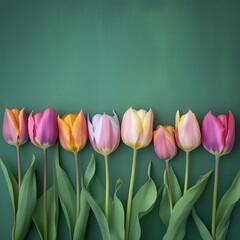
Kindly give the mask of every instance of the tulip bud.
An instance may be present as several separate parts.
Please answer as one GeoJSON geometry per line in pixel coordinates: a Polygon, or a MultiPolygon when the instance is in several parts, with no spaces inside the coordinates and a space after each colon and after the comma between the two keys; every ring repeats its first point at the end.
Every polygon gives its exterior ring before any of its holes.
{"type": "Polygon", "coordinates": [[[28,120],[28,130],[30,139],[33,144],[44,149],[48,148],[56,142],[58,135],[57,115],[55,110],[52,108],[47,108],[44,112],[40,112],[34,115],[32,111],[31,113],[28,120]]]}
{"type": "Polygon", "coordinates": [[[121,136],[124,143],[129,146],[136,149],[142,148],[148,146],[151,142],[152,140],[153,126],[154,115],[151,109],[147,112],[147,111],[142,109],[138,111],[135,110],[131,108],[129,108],[125,113],[123,117],[121,131],[121,136]]]}
{"type": "Polygon", "coordinates": [[[169,160],[173,158],[176,155],[177,151],[177,147],[175,141],[174,132],[174,128],[171,126],[162,126],[160,124],[154,132],[154,149],[156,154],[160,159],[165,160],[169,160]]]}
{"type": "Polygon", "coordinates": [[[89,115],[88,116],[88,127],[89,139],[92,146],[95,150],[96,151],[101,154],[106,156],[113,152],[118,147],[120,140],[120,127],[119,123],[118,118],[115,112],[114,111],[114,116],[112,117],[104,113],[103,115],[99,114],[96,114],[92,119],[92,123],[90,122],[89,115]]]}
{"type": "Polygon", "coordinates": [[[59,138],[60,143],[63,148],[68,151],[74,152],[78,152],[79,151],[86,145],[88,138],[87,124],[86,121],[85,117],[82,111],[78,114],[68,114],[63,116],[62,118],[58,117],[59,138]]]}
{"type": "Polygon", "coordinates": [[[18,145],[18,146],[24,143],[28,140],[27,120],[27,117],[24,109],[20,110],[16,108],[11,110],[7,109],[5,110],[3,124],[3,136],[6,142],[12,145],[18,145]]]}
{"type": "Polygon", "coordinates": [[[180,117],[180,114],[178,110],[176,114],[175,129],[175,137],[178,147],[187,152],[189,152],[198,147],[201,143],[201,134],[199,125],[195,115],[190,109],[188,113],[180,117]]]}
{"type": "Polygon", "coordinates": [[[208,112],[204,118],[202,124],[202,139],[203,145],[207,151],[208,150],[212,154],[220,156],[229,153],[232,149],[234,145],[235,139],[235,122],[233,114],[230,111],[229,114],[223,114],[216,117],[210,112],[208,112]]]}

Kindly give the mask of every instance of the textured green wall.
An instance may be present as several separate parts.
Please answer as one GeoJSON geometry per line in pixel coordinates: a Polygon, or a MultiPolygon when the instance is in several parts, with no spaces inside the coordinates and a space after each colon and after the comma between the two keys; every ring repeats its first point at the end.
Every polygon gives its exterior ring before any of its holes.
{"type": "MultiPolygon", "coordinates": [[[[240,136],[238,124],[240,120],[239,94],[240,88],[240,31],[239,27],[240,17],[240,1],[188,0],[143,0],[139,1],[69,0],[52,1],[28,0],[20,1],[0,0],[0,127],[5,108],[25,107],[28,113],[32,110],[41,111],[50,106],[55,107],[60,115],[70,112],[77,112],[81,109],[92,114],[104,112],[111,114],[113,108],[122,120],[123,113],[131,106],[135,108],[152,108],[155,114],[155,124],[174,124],[175,113],[178,108],[183,113],[190,109],[194,110],[200,122],[209,109],[216,114],[225,113],[230,109],[236,117],[236,144],[232,153],[222,158],[220,164],[219,198],[226,191],[240,167],[240,136]]],[[[114,188],[114,183],[119,176],[123,179],[124,185],[118,193],[126,206],[127,193],[131,168],[132,150],[122,143],[117,151],[110,156],[111,193],[114,188]]],[[[140,151],[137,163],[135,191],[146,179],[148,161],[153,161],[153,177],[158,187],[160,187],[165,164],[155,156],[152,144],[149,147],[140,151]]],[[[10,200],[4,178],[0,171],[0,240],[10,240],[13,218],[10,200]]],[[[191,153],[190,166],[190,185],[194,184],[198,177],[214,167],[214,158],[201,147],[191,153]]],[[[166,229],[158,216],[159,201],[153,211],[142,220],[142,239],[161,239],[166,229]]],[[[38,187],[38,195],[42,194],[42,151],[28,142],[21,149],[24,173],[28,167],[32,153],[36,155],[37,160],[36,164],[38,187]]],[[[213,179],[212,177],[204,194],[197,204],[197,210],[210,228],[213,179]]],[[[0,136],[0,156],[13,173],[17,174],[15,149],[8,145],[0,136]]],[[[239,223],[240,207],[238,203],[232,215],[228,239],[239,239],[239,223]]],[[[61,150],[61,165],[69,174],[74,183],[75,176],[73,156],[61,150]]],[[[185,164],[183,151],[179,151],[172,164],[182,185],[185,164]]],[[[100,233],[94,217],[91,213],[86,239],[100,239],[100,233]]],[[[81,169],[84,171],[93,151],[89,143],[79,155],[81,159],[81,169]]],[[[186,239],[201,239],[191,218],[188,223],[186,239]]],[[[68,239],[67,227],[62,213],[60,213],[59,232],[59,239],[68,239]]],[[[104,181],[104,160],[96,153],[97,175],[104,181]]],[[[26,239],[38,239],[38,235],[33,224],[26,239]]],[[[53,152],[51,148],[48,155],[51,160],[53,152]]],[[[52,162],[50,159],[49,168],[51,173],[52,162]]],[[[53,183],[50,175],[48,185],[53,183]]]]}

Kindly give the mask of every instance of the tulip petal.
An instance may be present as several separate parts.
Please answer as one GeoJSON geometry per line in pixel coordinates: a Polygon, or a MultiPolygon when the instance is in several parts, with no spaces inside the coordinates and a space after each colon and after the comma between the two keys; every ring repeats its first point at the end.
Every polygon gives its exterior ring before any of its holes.
{"type": "Polygon", "coordinates": [[[121,136],[124,143],[129,146],[133,148],[136,148],[138,139],[142,131],[142,124],[139,117],[138,116],[137,111],[132,109],[133,108],[129,108],[125,113],[122,120],[121,132],[121,136]]]}
{"type": "Polygon", "coordinates": [[[205,148],[211,153],[220,155],[222,152],[224,148],[224,130],[225,132],[224,126],[221,121],[221,120],[214,116],[213,116],[211,112],[209,112],[204,118],[202,124],[202,141],[205,148]]]}
{"type": "Polygon", "coordinates": [[[21,144],[25,143],[28,139],[28,135],[27,122],[27,117],[25,111],[25,109],[21,109],[19,113],[18,119],[19,125],[19,136],[20,142],[21,144]]]}
{"type": "Polygon", "coordinates": [[[77,149],[77,151],[79,151],[86,145],[88,138],[87,124],[86,121],[85,117],[82,111],[76,116],[76,117],[72,127],[72,135],[75,141],[75,146],[77,149]]]}
{"type": "Polygon", "coordinates": [[[137,111],[137,114],[140,119],[141,122],[143,122],[145,117],[146,117],[147,111],[143,109],[139,109],[141,110],[137,111]]]}
{"type": "Polygon", "coordinates": [[[44,147],[48,147],[52,145],[56,142],[58,136],[57,117],[56,111],[52,108],[47,108],[43,113],[40,121],[36,120],[36,113],[35,118],[36,135],[35,139],[40,145],[44,147]]]}
{"type": "Polygon", "coordinates": [[[66,122],[62,119],[59,116],[58,119],[58,124],[59,128],[58,126],[59,132],[59,140],[61,145],[64,149],[68,151],[72,151],[72,148],[70,138],[71,133],[70,128],[66,122]]]}
{"type": "MultiPolygon", "coordinates": [[[[28,119],[28,131],[31,142],[36,145],[35,138],[35,125],[34,120],[33,111],[32,111],[29,116],[28,119]]],[[[39,146],[38,142],[37,145],[38,146],[39,146]]]]}
{"type": "Polygon", "coordinates": [[[224,155],[225,154],[229,153],[232,149],[234,145],[235,141],[235,120],[233,115],[230,111],[228,115],[228,128],[227,135],[225,141],[225,151],[224,155]]]}
{"type": "Polygon", "coordinates": [[[175,127],[176,129],[180,120],[180,114],[179,109],[176,113],[175,120],[175,127]]]}
{"type": "Polygon", "coordinates": [[[94,128],[90,121],[89,114],[88,115],[88,131],[89,139],[91,144],[94,149],[96,148],[96,144],[94,136],[94,128]]]}
{"type": "Polygon", "coordinates": [[[147,112],[145,110],[146,114],[144,118],[143,117],[142,126],[142,132],[138,140],[138,145],[142,147],[146,147],[147,146],[151,143],[152,139],[153,127],[154,115],[151,109],[147,112]]]}

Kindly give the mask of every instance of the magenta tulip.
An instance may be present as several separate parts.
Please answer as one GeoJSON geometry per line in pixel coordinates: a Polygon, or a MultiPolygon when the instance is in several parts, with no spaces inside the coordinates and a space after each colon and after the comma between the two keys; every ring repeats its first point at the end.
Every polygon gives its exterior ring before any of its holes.
{"type": "Polygon", "coordinates": [[[219,170],[219,158],[223,155],[229,153],[232,149],[234,145],[235,139],[235,122],[233,114],[230,112],[227,114],[223,114],[216,117],[209,111],[204,118],[202,124],[202,143],[206,150],[215,155],[215,165],[214,188],[213,192],[212,215],[212,229],[211,227],[212,238],[215,239],[216,231],[216,223],[217,201],[218,184],[219,170]]]}
{"type": "Polygon", "coordinates": [[[108,155],[114,151],[118,146],[120,141],[120,127],[119,123],[118,118],[115,112],[114,111],[114,116],[112,117],[104,113],[103,115],[99,114],[96,114],[92,119],[92,123],[91,123],[88,115],[88,129],[90,142],[93,148],[99,153],[103,155],[108,155]]]}
{"type": "Polygon", "coordinates": [[[47,210],[47,148],[54,144],[56,141],[58,137],[58,130],[57,115],[56,111],[52,108],[47,108],[44,112],[40,112],[34,115],[33,114],[33,110],[31,113],[28,120],[28,130],[30,139],[33,144],[41,148],[42,148],[44,156],[44,166],[43,187],[43,229],[44,239],[47,239],[48,233],[47,210]]]}
{"type": "Polygon", "coordinates": [[[229,114],[223,114],[216,117],[210,112],[208,112],[206,116],[204,118],[202,124],[202,143],[206,150],[215,155],[219,155],[220,156],[229,153],[232,149],[234,145],[235,139],[235,122],[233,114],[230,111],[229,114]]]}
{"type": "Polygon", "coordinates": [[[49,147],[55,143],[57,139],[58,135],[57,112],[52,108],[47,108],[44,112],[40,112],[34,115],[32,111],[31,113],[28,120],[28,129],[29,135],[31,142],[37,146],[45,149],[49,147]]]}
{"type": "Polygon", "coordinates": [[[160,159],[165,160],[169,160],[175,156],[177,152],[177,148],[174,135],[174,128],[171,126],[162,126],[160,124],[154,132],[154,149],[156,154],[160,159]]]}
{"type": "Polygon", "coordinates": [[[6,142],[12,145],[17,145],[19,146],[26,142],[28,139],[27,121],[27,117],[24,109],[20,110],[16,108],[11,110],[10,109],[6,109],[4,114],[3,127],[3,136],[6,142]]]}

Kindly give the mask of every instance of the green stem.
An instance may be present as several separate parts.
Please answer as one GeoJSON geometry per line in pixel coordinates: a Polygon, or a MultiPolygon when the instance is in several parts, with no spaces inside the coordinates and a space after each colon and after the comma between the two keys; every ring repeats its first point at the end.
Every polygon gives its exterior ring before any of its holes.
{"type": "Polygon", "coordinates": [[[189,152],[186,152],[186,158],[185,171],[185,175],[184,190],[184,195],[185,193],[188,189],[188,183],[189,169],[189,152]]]}
{"type": "Polygon", "coordinates": [[[132,199],[132,196],[133,190],[135,175],[136,164],[137,154],[137,149],[134,148],[132,165],[132,169],[130,183],[129,187],[128,200],[127,204],[126,221],[126,229],[125,227],[126,233],[126,240],[130,239],[129,238],[129,232],[131,216],[132,199]]]}
{"type": "Polygon", "coordinates": [[[18,187],[20,191],[21,183],[21,166],[20,153],[20,149],[19,145],[16,145],[17,154],[18,168],[18,187]]]}
{"type": "Polygon", "coordinates": [[[170,214],[172,214],[173,205],[172,200],[172,195],[171,186],[170,173],[169,164],[170,166],[169,161],[170,160],[166,160],[166,170],[167,176],[168,192],[169,198],[170,210],[170,214]]]}
{"type": "Polygon", "coordinates": [[[215,240],[216,223],[216,216],[217,202],[217,198],[218,184],[219,168],[219,156],[216,155],[215,158],[215,168],[214,185],[213,197],[212,210],[212,236],[213,240],[215,240]]]}
{"type": "Polygon", "coordinates": [[[47,151],[44,147],[43,151],[44,153],[44,181],[43,185],[44,183],[43,199],[44,215],[44,240],[47,240],[48,236],[48,231],[47,214],[47,151]]]}
{"type": "Polygon", "coordinates": [[[106,187],[105,202],[105,215],[108,222],[109,218],[109,172],[108,159],[108,155],[103,156],[105,157],[105,165],[106,181],[106,187]]]}
{"type": "Polygon", "coordinates": [[[79,170],[78,157],[78,153],[76,152],[74,152],[75,161],[76,175],[76,221],[77,221],[80,211],[80,185],[79,170]]]}

